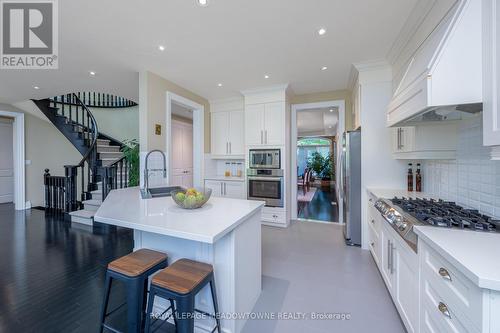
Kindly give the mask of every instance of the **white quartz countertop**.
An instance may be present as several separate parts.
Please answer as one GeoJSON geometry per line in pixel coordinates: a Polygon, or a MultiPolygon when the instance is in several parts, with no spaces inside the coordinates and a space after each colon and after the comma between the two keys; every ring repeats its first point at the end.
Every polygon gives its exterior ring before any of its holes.
{"type": "Polygon", "coordinates": [[[177,206],[171,197],[141,199],[139,187],[129,188],[111,191],[94,216],[94,220],[98,222],[185,239],[207,243],[214,243],[246,220],[251,215],[264,206],[264,202],[258,201],[215,197],[211,197],[207,203],[199,209],[189,210],[183,209],[177,206]]]}
{"type": "Polygon", "coordinates": [[[207,176],[206,175],[205,180],[209,180],[226,181],[237,181],[241,182],[245,181],[245,178],[243,177],[237,177],[233,176],[229,177],[221,176],[207,176]]]}
{"type": "Polygon", "coordinates": [[[402,198],[400,197],[412,198],[416,198],[439,199],[436,196],[425,192],[410,192],[406,190],[402,189],[390,189],[372,188],[368,188],[369,193],[370,192],[379,199],[391,199],[395,197],[402,198]]]}
{"type": "Polygon", "coordinates": [[[423,241],[439,253],[474,283],[481,288],[500,291],[500,261],[497,256],[500,252],[500,233],[477,232],[468,230],[456,230],[445,228],[438,228],[430,226],[416,226],[414,229],[418,236],[420,241],[423,241]]]}

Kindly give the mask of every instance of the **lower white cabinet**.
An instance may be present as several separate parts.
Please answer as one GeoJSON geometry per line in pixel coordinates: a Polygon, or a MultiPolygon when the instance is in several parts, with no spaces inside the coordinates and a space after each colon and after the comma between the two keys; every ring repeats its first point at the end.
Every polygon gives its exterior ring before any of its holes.
{"type": "Polygon", "coordinates": [[[267,225],[285,227],[287,226],[286,219],[286,213],[284,208],[278,207],[269,207],[265,206],[262,210],[262,220],[263,224],[267,225]]]}
{"type": "Polygon", "coordinates": [[[380,271],[384,281],[403,322],[408,332],[418,332],[418,295],[418,259],[417,255],[392,228],[373,207],[373,199],[369,204],[368,210],[369,232],[369,247],[373,257],[380,271]]]}
{"type": "Polygon", "coordinates": [[[205,187],[212,189],[212,196],[221,197],[226,197],[240,199],[246,199],[245,183],[241,181],[211,180],[206,179],[205,182],[205,187]]]}

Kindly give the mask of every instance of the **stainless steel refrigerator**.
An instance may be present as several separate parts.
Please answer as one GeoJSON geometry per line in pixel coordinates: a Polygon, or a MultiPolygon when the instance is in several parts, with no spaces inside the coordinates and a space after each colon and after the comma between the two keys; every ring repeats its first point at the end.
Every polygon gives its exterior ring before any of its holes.
{"type": "Polygon", "coordinates": [[[348,245],[361,245],[361,130],[344,132],[343,139],[342,165],[343,185],[343,211],[344,233],[344,237],[348,245]]]}

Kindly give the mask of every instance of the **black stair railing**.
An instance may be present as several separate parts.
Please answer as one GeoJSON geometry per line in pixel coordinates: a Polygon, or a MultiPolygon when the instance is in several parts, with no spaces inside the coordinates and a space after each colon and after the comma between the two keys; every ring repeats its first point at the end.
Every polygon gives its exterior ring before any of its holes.
{"type": "Polygon", "coordinates": [[[106,198],[110,191],[116,189],[127,188],[129,183],[128,179],[130,167],[130,165],[125,156],[108,166],[103,167],[102,188],[102,196],[103,200],[106,198]]]}
{"type": "MultiPolygon", "coordinates": [[[[104,93],[90,92],[77,92],[76,94],[83,104],[84,104],[88,107],[97,108],[124,108],[131,107],[139,105],[133,101],[129,99],[111,94],[104,93]]],[[[62,96],[57,96],[51,99],[52,104],[55,108],[61,105],[71,106],[70,105],[76,106],[72,97],[68,97],[68,95],[60,95],[62,96]]]]}

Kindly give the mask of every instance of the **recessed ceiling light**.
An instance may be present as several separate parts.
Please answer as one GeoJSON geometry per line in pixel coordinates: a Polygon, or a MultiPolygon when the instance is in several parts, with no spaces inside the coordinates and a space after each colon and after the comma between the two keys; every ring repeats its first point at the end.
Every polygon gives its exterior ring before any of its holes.
{"type": "Polygon", "coordinates": [[[218,87],[222,87],[222,83],[218,83],[217,85],[218,87]]]}
{"type": "Polygon", "coordinates": [[[91,76],[95,76],[96,74],[96,72],[94,71],[89,71],[89,75],[91,76]]]}
{"type": "Polygon", "coordinates": [[[331,109],[328,111],[332,112],[335,110],[331,109]]]}
{"type": "Polygon", "coordinates": [[[164,51],[165,49],[166,48],[162,45],[159,45],[158,47],[159,51],[164,51]]]}
{"type": "Polygon", "coordinates": [[[208,6],[209,1],[207,0],[196,0],[196,2],[198,5],[203,7],[208,6]]]}
{"type": "Polygon", "coordinates": [[[36,90],[39,90],[41,88],[38,86],[34,86],[32,87],[36,90]]]}
{"type": "Polygon", "coordinates": [[[329,68],[326,66],[324,66],[320,69],[323,71],[327,70],[329,68]]]}
{"type": "Polygon", "coordinates": [[[318,34],[321,36],[326,34],[326,30],[325,28],[321,28],[318,30],[318,34]]]}
{"type": "Polygon", "coordinates": [[[264,78],[267,79],[269,78],[269,75],[265,75],[264,78]]]}
{"type": "Polygon", "coordinates": [[[330,129],[333,127],[331,126],[327,127],[330,129]]]}

